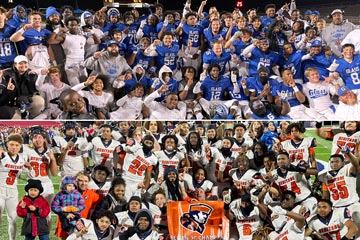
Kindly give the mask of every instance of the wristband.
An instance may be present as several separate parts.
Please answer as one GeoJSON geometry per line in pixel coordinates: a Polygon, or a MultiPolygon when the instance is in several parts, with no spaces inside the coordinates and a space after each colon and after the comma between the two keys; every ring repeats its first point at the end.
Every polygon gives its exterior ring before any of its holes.
{"type": "Polygon", "coordinates": [[[25,31],[24,27],[21,27],[18,32],[20,32],[22,35],[25,31]]]}
{"type": "Polygon", "coordinates": [[[199,56],[201,54],[201,50],[199,50],[196,52],[199,56]]]}
{"type": "Polygon", "coordinates": [[[245,89],[247,88],[246,84],[242,84],[242,88],[245,89]]]}
{"type": "Polygon", "coordinates": [[[92,30],[89,31],[91,32],[89,33],[94,34],[94,31],[92,30]]]}
{"type": "Polygon", "coordinates": [[[297,86],[295,86],[294,88],[293,86],[293,90],[296,92],[294,93],[299,92],[299,90],[297,86]]]}
{"type": "Polygon", "coordinates": [[[188,91],[189,90],[189,86],[187,85],[184,87],[184,91],[188,91]]]}
{"type": "Polygon", "coordinates": [[[179,27],[183,27],[183,23],[181,23],[180,22],[179,27]]]}

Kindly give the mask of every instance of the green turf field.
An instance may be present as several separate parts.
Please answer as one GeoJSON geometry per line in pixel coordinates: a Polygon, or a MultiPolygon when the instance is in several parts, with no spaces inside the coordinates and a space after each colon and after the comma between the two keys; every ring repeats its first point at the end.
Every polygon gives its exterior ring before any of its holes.
{"type": "MultiPolygon", "coordinates": [[[[316,151],[316,158],[322,160],[327,161],[330,155],[332,141],[321,139],[317,137],[314,130],[307,130],[305,134],[305,136],[310,137],[316,137],[318,145],[317,144],[316,151]]],[[[7,225],[7,221],[6,216],[4,213],[1,217],[2,217],[2,223],[0,226],[0,240],[3,240],[8,239],[7,225]]],[[[19,188],[18,186],[19,194],[19,200],[25,194],[24,187],[26,183],[26,179],[22,176],[19,180],[19,188]]],[[[16,239],[24,239],[24,237],[20,236],[22,221],[23,220],[19,218],[17,222],[17,235],[16,239]]],[[[53,177],[52,179],[54,184],[55,192],[55,193],[59,190],[60,177],[53,177]]],[[[50,235],[50,239],[57,239],[54,235],[55,223],[56,215],[55,217],[53,214],[52,223],[53,221],[52,228],[50,235]]]]}

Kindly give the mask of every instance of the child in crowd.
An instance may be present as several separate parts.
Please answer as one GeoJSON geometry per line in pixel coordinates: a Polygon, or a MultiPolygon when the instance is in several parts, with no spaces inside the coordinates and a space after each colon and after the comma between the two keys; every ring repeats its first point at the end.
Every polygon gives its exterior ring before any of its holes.
{"type": "Polygon", "coordinates": [[[58,215],[60,220],[61,224],[63,230],[68,232],[72,232],[72,231],[76,225],[76,221],[80,218],[80,213],[85,207],[84,200],[80,192],[77,189],[76,179],[70,176],[66,176],[62,181],[61,186],[61,192],[57,193],[51,205],[52,211],[58,215]]]}
{"type": "Polygon", "coordinates": [[[24,219],[22,226],[21,235],[25,235],[25,240],[34,240],[38,235],[40,240],[49,240],[49,228],[46,217],[50,214],[50,207],[48,203],[40,194],[44,191],[40,180],[30,179],[25,187],[25,191],[28,193],[23,198],[18,204],[17,209],[17,215],[24,219]]]}

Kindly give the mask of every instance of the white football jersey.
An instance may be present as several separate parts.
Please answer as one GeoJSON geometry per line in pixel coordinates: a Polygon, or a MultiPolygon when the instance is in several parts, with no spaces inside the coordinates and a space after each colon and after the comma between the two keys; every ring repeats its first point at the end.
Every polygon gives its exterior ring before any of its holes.
{"type": "Polygon", "coordinates": [[[332,173],[332,171],[327,172],[319,176],[318,177],[319,181],[323,182],[326,186],[330,194],[330,199],[332,202],[334,207],[341,207],[349,205],[354,203],[359,202],[359,197],[356,191],[356,174],[353,175],[350,171],[352,164],[347,164],[336,173],[332,173]]]}
{"type": "Polygon", "coordinates": [[[330,98],[330,93],[333,94],[335,93],[335,87],[328,83],[324,81],[321,82],[316,84],[315,84],[308,82],[304,84],[303,85],[303,92],[307,97],[309,101],[310,108],[311,108],[320,113],[329,109],[332,104],[333,106],[333,104],[330,98]]]}
{"type": "MultiPolygon", "coordinates": [[[[186,173],[185,172],[184,177],[185,187],[187,191],[194,191],[196,190],[196,187],[194,185],[194,180],[192,176],[190,174],[186,173]]],[[[201,185],[197,187],[197,188],[201,187],[206,192],[210,192],[214,184],[210,181],[209,180],[205,180],[201,185]]]]}
{"type": "Polygon", "coordinates": [[[214,147],[210,147],[211,153],[211,154],[208,159],[208,157],[203,158],[202,164],[204,165],[207,172],[208,180],[209,180],[215,183],[216,181],[217,183],[217,172],[220,171],[224,171],[227,165],[227,163],[223,156],[219,151],[218,149],[214,147]]]}
{"type": "Polygon", "coordinates": [[[168,167],[172,167],[173,168],[178,169],[179,164],[182,159],[184,159],[184,154],[183,154],[180,152],[167,153],[165,150],[161,150],[154,153],[157,158],[159,162],[159,172],[158,176],[164,176],[165,169],[168,167]]]}
{"type": "Polygon", "coordinates": [[[316,139],[312,137],[305,137],[301,142],[297,144],[292,141],[294,140],[288,140],[281,142],[282,147],[289,155],[289,157],[292,163],[296,163],[299,161],[303,160],[310,165],[309,156],[309,148],[316,147],[316,139]]]}
{"type": "Polygon", "coordinates": [[[311,193],[308,183],[308,182],[304,174],[299,174],[301,173],[288,171],[286,173],[282,173],[280,169],[281,168],[278,168],[272,171],[272,175],[275,179],[275,181],[274,181],[279,187],[281,191],[288,190],[293,191],[296,195],[295,203],[296,202],[297,203],[302,201],[308,197],[311,193]]]}
{"type": "Polygon", "coordinates": [[[142,147],[137,147],[140,146],[141,145],[137,144],[138,146],[134,146],[133,150],[135,151],[131,152],[127,152],[125,158],[124,157],[123,170],[123,177],[127,182],[136,183],[142,182],[145,178],[145,173],[148,168],[152,166],[156,166],[158,160],[154,154],[152,152],[149,156],[145,156],[142,147]]]}
{"type": "MultiPolygon", "coordinates": [[[[81,146],[87,144],[87,140],[85,138],[79,137],[81,138],[74,138],[70,141],[72,141],[75,143],[73,147],[71,149],[67,150],[65,156],[64,161],[62,167],[63,167],[62,176],[62,177],[67,176],[75,176],[79,171],[83,171],[84,169],[84,162],[83,158],[88,157],[88,152],[86,151],[82,151],[79,149],[79,145],[81,146]]],[[[68,143],[64,138],[59,136],[55,136],[53,140],[54,144],[53,149],[54,153],[60,154],[62,150],[66,148],[68,143]]]]}
{"type": "Polygon", "coordinates": [[[50,157],[48,155],[50,151],[51,150],[47,148],[41,153],[36,150],[36,149],[23,145],[23,154],[27,156],[28,161],[31,165],[35,173],[35,175],[33,179],[37,179],[44,183],[47,182],[53,183],[52,182],[48,174],[49,168],[51,161],[50,157]]]}
{"type": "Polygon", "coordinates": [[[102,186],[97,185],[93,180],[92,177],[88,185],[88,188],[94,191],[102,197],[105,197],[108,193],[111,186],[111,182],[110,181],[106,181],[102,186]]]}
{"type": "Polygon", "coordinates": [[[340,146],[342,147],[347,146],[353,154],[357,155],[356,150],[356,146],[359,144],[360,140],[360,132],[355,132],[354,134],[350,135],[344,132],[336,134],[333,138],[333,142],[331,150],[331,154],[341,154],[341,149],[338,147],[340,146]]]}
{"type": "Polygon", "coordinates": [[[260,212],[257,206],[255,206],[253,210],[250,212],[249,216],[244,216],[240,209],[241,201],[241,199],[238,199],[231,202],[230,207],[231,212],[234,214],[236,221],[236,225],[239,233],[240,239],[251,240],[252,238],[253,233],[257,230],[259,226],[262,226],[262,221],[260,217],[260,212]]]}
{"type": "Polygon", "coordinates": [[[27,156],[22,154],[18,154],[14,159],[5,152],[3,157],[0,161],[0,183],[5,187],[13,189],[17,191],[18,178],[24,169],[24,164],[25,164],[27,160],[27,156]]]}
{"type": "Polygon", "coordinates": [[[242,189],[247,189],[247,191],[250,187],[250,183],[253,178],[253,177],[257,172],[257,171],[252,169],[248,169],[242,176],[238,170],[239,169],[231,169],[229,173],[229,174],[232,178],[234,182],[237,182],[237,185],[240,185],[242,189]]]}
{"type": "Polygon", "coordinates": [[[332,240],[337,240],[341,239],[344,234],[346,234],[347,230],[344,223],[351,218],[350,217],[349,212],[345,210],[343,214],[341,214],[338,212],[332,212],[330,218],[325,220],[321,218],[317,215],[313,217],[310,221],[308,225],[309,228],[315,231],[327,239],[332,240]]]}
{"type": "Polygon", "coordinates": [[[94,137],[91,142],[93,146],[92,151],[92,155],[94,163],[95,166],[99,165],[107,167],[110,173],[112,172],[113,167],[114,151],[116,147],[120,145],[120,142],[115,140],[110,140],[106,143],[99,137],[94,137]]]}

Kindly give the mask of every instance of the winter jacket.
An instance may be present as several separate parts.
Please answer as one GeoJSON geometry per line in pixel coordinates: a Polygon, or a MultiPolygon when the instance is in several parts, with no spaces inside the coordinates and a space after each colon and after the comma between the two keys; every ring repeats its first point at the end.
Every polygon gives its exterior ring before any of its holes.
{"type": "Polygon", "coordinates": [[[46,218],[50,212],[50,207],[48,203],[42,196],[32,199],[28,196],[24,196],[23,200],[27,207],[24,208],[20,207],[21,200],[17,207],[17,215],[24,219],[21,232],[22,235],[28,235],[32,234],[32,236],[44,235],[49,234],[49,230],[46,218]],[[33,205],[37,208],[34,212],[30,211],[28,206],[33,205]]]}
{"type": "Polygon", "coordinates": [[[38,92],[35,85],[38,75],[34,73],[29,74],[30,70],[28,70],[21,76],[18,71],[14,68],[8,68],[3,71],[3,77],[1,81],[0,88],[0,106],[17,106],[17,101],[19,104],[22,100],[26,104],[30,98],[38,92]],[[7,89],[7,86],[10,78],[12,79],[12,83],[15,85],[15,89],[11,91],[7,89]]]}
{"type": "Polygon", "coordinates": [[[51,210],[58,215],[63,215],[70,212],[76,214],[80,215],[80,212],[85,208],[85,204],[84,199],[79,191],[75,189],[69,192],[65,191],[65,186],[68,184],[74,184],[75,188],[77,185],[76,181],[73,177],[69,176],[66,176],[63,180],[61,184],[62,187],[60,192],[56,194],[54,199],[51,205],[51,210]],[[64,211],[64,207],[69,207],[69,212],[65,209],[64,211]]]}

